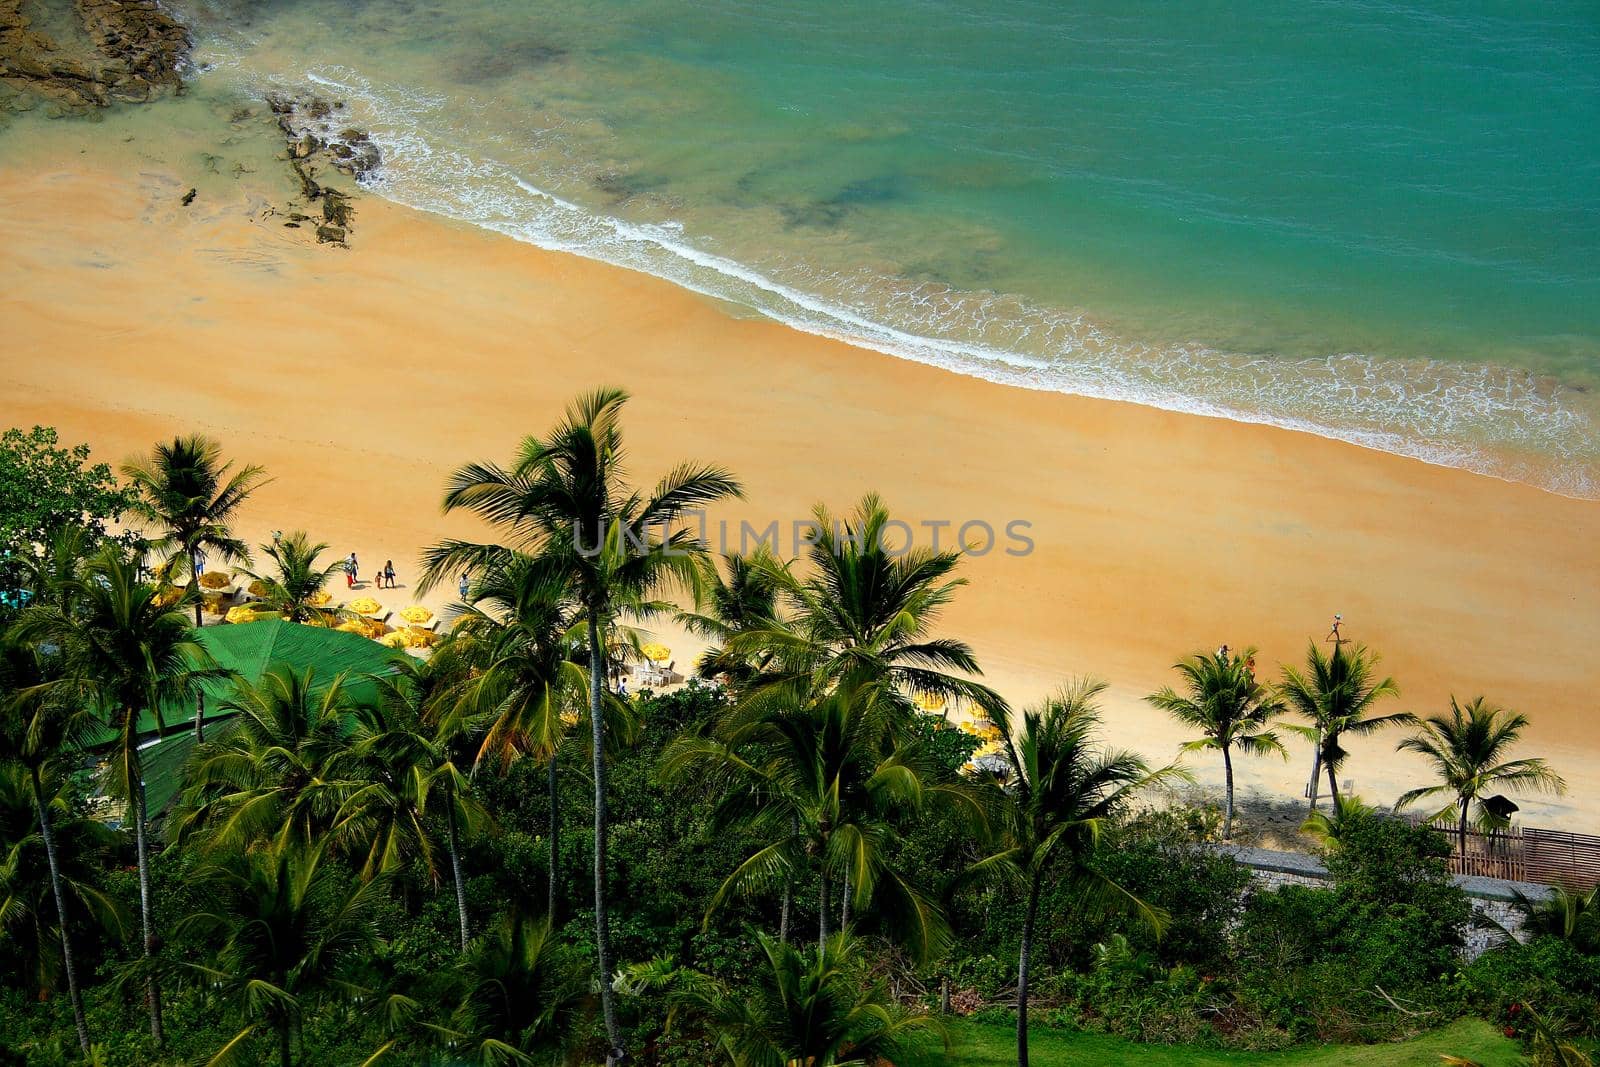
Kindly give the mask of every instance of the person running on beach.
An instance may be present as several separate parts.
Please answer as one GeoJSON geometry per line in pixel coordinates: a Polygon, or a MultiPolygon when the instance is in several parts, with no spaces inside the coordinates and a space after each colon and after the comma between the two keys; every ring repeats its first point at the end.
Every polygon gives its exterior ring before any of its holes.
{"type": "Polygon", "coordinates": [[[345,563],[345,569],[347,580],[347,587],[354,588],[358,574],[358,564],[356,552],[352,551],[345,563]]]}
{"type": "Polygon", "coordinates": [[[388,588],[393,589],[396,574],[392,560],[387,560],[382,573],[388,588]]]}

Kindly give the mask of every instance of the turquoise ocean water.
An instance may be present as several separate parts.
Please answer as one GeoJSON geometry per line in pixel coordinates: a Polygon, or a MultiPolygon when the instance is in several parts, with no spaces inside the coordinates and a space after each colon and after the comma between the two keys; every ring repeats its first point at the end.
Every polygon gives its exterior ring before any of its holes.
{"type": "Polygon", "coordinates": [[[536,242],[643,269],[799,327],[1003,382],[1289,425],[1580,495],[1600,495],[1600,7],[1592,0],[1515,3],[1486,0],[1263,0],[1257,4],[936,0],[589,0],[364,0],[180,0],[200,42],[197,88],[218,95],[310,86],[342,100],[385,150],[379,194],[536,242]]]}

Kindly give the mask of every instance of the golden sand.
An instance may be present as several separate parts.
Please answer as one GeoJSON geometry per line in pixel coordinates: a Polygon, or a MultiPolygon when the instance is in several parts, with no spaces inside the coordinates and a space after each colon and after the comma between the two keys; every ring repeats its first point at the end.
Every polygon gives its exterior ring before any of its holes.
{"type": "MultiPolygon", "coordinates": [[[[57,156],[0,159],[0,425],[53,424],[113,462],[174,432],[209,432],[238,460],[265,464],[275,480],[252,501],[240,525],[256,541],[273,529],[305,528],[340,554],[355,548],[367,570],[389,558],[408,584],[421,545],[472,526],[440,517],[441,483],[452,466],[476,458],[508,458],[520,435],[548,427],[573,395],[606,382],[634,393],[626,418],[635,473],[652,478],[683,457],[722,462],[746,482],[748,499],[718,514],[788,524],[821,500],[840,510],[873,489],[905,520],[1027,520],[1034,552],[973,559],[945,629],[975,645],[991,679],[1015,702],[1027,702],[1074,673],[1112,681],[1108,733],[1166,758],[1181,735],[1137,699],[1164,682],[1177,655],[1222,644],[1259,646],[1264,668],[1298,658],[1338,610],[1350,634],[1378,648],[1405,693],[1394,709],[1439,710],[1449,694],[1486,695],[1533,717],[1528,754],[1547,754],[1578,788],[1562,803],[1525,805],[1531,821],[1594,826],[1600,806],[1586,783],[1600,764],[1600,505],[1284,430],[989,384],[746,318],[655,278],[530,246],[363,196],[350,251],[315,247],[275,219],[258,219],[245,193],[178,205],[183,177],[148,161],[126,167],[64,147],[57,156]]],[[[1386,738],[1359,747],[1348,776],[1369,800],[1387,801],[1422,772],[1386,738]]],[[[1241,763],[1241,783],[1296,795],[1310,758],[1296,742],[1294,763],[1241,763]]],[[[375,594],[395,608],[411,599],[404,589],[375,594]]],[[[686,662],[692,646],[671,631],[664,635],[686,662]]]]}

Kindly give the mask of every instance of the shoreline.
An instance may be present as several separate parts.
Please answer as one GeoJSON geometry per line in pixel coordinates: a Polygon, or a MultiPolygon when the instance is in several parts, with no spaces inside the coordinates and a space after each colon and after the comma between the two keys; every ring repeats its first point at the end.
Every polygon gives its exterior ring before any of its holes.
{"type": "MultiPolygon", "coordinates": [[[[682,458],[725,464],[746,482],[746,504],[713,514],[735,522],[803,519],[819,500],[838,513],[877,490],[898,518],[1033,522],[1031,556],[971,559],[942,631],[974,644],[989,682],[1023,706],[1075,673],[1107,678],[1106,738],[1169,759],[1181,735],[1139,698],[1171,680],[1170,663],[1199,648],[1257,645],[1266,674],[1299,659],[1336,610],[1403,687],[1391,710],[1440,711],[1446,695],[1485,695],[1531,716],[1525,754],[1546,756],[1574,784],[1599,770],[1600,504],[1303,431],[997,383],[746,317],[655,275],[550,250],[368,195],[359,195],[351,249],[318,248],[256,216],[252,191],[213,181],[192,210],[178,206],[188,158],[95,144],[92,131],[51,131],[52,152],[0,161],[0,285],[8,345],[0,364],[0,424],[51,423],[113,464],[172,432],[207,431],[238,461],[263,463],[273,478],[239,523],[250,542],[299,526],[371,566],[391,556],[406,583],[422,544],[472,527],[437,514],[445,474],[463,461],[509,457],[520,435],[545,428],[576,393],[606,382],[635,394],[625,416],[636,476],[652,478],[682,458]]],[[[1399,734],[1357,743],[1349,777],[1368,801],[1386,802],[1421,776],[1419,763],[1391,751],[1399,734]]],[[[1241,790],[1300,793],[1310,754],[1296,742],[1291,762],[1242,761],[1241,790]]],[[[1528,823],[1583,828],[1600,820],[1600,802],[1576,785],[1568,798],[1523,803],[1528,823]]],[[[1190,759],[1204,783],[1221,769],[1190,759]]],[[[664,630],[675,650],[692,647],[681,634],[664,630]]]]}

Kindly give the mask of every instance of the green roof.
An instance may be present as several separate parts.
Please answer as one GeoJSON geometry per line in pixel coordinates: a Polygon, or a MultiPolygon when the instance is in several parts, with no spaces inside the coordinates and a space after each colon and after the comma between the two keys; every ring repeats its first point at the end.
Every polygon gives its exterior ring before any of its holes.
{"type": "MultiPolygon", "coordinates": [[[[277,620],[266,620],[249,623],[209,626],[199,630],[199,639],[219,666],[232,670],[247,682],[258,683],[271,666],[286,665],[298,671],[314,669],[313,692],[320,692],[342,673],[346,675],[346,692],[356,703],[376,699],[377,687],[367,676],[392,674],[405,654],[357,634],[277,620]]],[[[231,715],[221,707],[234,690],[233,682],[205,683],[205,722],[231,715]]],[[[173,731],[193,722],[195,707],[170,703],[162,707],[166,730],[173,731]]],[[[140,734],[155,734],[157,727],[156,715],[146,710],[139,722],[140,734]]],[[[111,741],[110,731],[103,731],[90,744],[97,745],[111,741]]]]}
{"type": "MultiPolygon", "coordinates": [[[[342,673],[346,675],[345,694],[357,703],[375,700],[379,692],[369,676],[392,674],[405,654],[356,634],[274,620],[202,628],[198,636],[216,662],[251,683],[257,682],[274,666],[288,666],[299,672],[311,667],[314,672],[312,691],[318,695],[342,673]]],[[[155,744],[147,744],[142,753],[148,810],[154,816],[162,812],[179,786],[185,764],[194,744],[193,723],[194,708],[164,707],[168,737],[155,744]]],[[[235,688],[231,682],[206,683],[206,723],[233,715],[222,707],[235,688]]],[[[155,732],[155,715],[146,713],[140,721],[141,732],[155,732]]]]}

